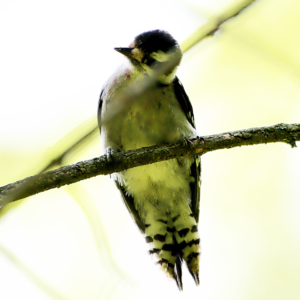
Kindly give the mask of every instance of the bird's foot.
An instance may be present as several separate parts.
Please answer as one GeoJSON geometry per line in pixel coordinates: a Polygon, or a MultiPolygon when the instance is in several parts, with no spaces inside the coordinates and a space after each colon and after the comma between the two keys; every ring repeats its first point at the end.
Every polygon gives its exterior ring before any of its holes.
{"type": "Polygon", "coordinates": [[[108,162],[112,162],[113,160],[113,156],[115,151],[114,150],[112,147],[109,147],[105,149],[106,158],[108,162]]]}
{"type": "Polygon", "coordinates": [[[185,144],[187,146],[192,146],[193,144],[192,140],[188,138],[184,137],[186,138],[183,138],[183,144],[185,144]]]}

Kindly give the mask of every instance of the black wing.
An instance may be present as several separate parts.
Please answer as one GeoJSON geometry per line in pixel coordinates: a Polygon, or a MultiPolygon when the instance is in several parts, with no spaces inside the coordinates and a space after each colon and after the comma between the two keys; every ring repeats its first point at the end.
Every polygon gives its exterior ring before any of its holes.
{"type": "Polygon", "coordinates": [[[127,193],[126,189],[122,186],[120,185],[118,181],[115,181],[116,184],[118,188],[121,193],[123,200],[128,210],[131,214],[142,233],[145,233],[145,226],[140,217],[139,216],[138,212],[135,207],[134,203],[134,199],[131,195],[127,193]]]}
{"type": "Polygon", "coordinates": [[[99,97],[98,108],[97,118],[98,120],[98,126],[101,134],[101,118],[102,108],[103,102],[102,98],[103,90],[102,90],[99,97]]]}
{"type": "Polygon", "coordinates": [[[189,99],[189,98],[186,93],[183,86],[177,76],[176,76],[173,81],[172,83],[173,83],[175,94],[180,105],[182,109],[185,114],[187,119],[192,126],[196,129],[194,118],[193,108],[189,99]]]}
{"type": "MultiPolygon", "coordinates": [[[[200,156],[196,156],[191,166],[191,175],[194,179],[194,181],[190,183],[191,193],[191,200],[190,207],[193,214],[197,223],[199,222],[199,216],[200,194],[200,186],[201,164],[200,156]]],[[[179,80],[176,76],[172,83],[174,88],[175,95],[187,119],[192,126],[196,129],[193,110],[191,103],[184,89],[184,88],[179,80]]]]}
{"type": "MultiPolygon", "coordinates": [[[[129,194],[127,192],[125,188],[126,187],[121,186],[118,181],[115,180],[115,183],[121,193],[124,202],[127,208],[133,217],[140,230],[144,233],[145,231],[145,226],[141,219],[140,218],[136,209],[134,205],[134,201],[133,197],[129,194]]],[[[103,103],[102,94],[103,96],[103,90],[102,90],[99,98],[98,111],[98,124],[100,132],[101,134],[101,115],[103,103]]]]}

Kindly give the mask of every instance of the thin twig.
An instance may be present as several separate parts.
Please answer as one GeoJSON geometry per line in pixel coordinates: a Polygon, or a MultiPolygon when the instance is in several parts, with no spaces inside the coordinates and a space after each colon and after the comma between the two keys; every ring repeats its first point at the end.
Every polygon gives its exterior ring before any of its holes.
{"type": "Polygon", "coordinates": [[[21,259],[1,244],[0,245],[0,253],[10,260],[13,264],[27,276],[32,282],[36,284],[36,286],[40,288],[40,290],[49,296],[49,298],[59,300],[67,300],[70,298],[68,298],[60,292],[58,292],[56,288],[52,287],[50,283],[49,283],[45,280],[43,280],[42,276],[41,276],[34,271],[21,259]]]}
{"type": "Polygon", "coordinates": [[[236,3],[231,4],[217,16],[212,16],[205,25],[202,26],[198,29],[184,41],[181,45],[182,51],[185,52],[193,47],[207,37],[214,35],[217,30],[219,30],[221,25],[222,25],[230,19],[237,16],[257,0],[245,0],[239,5],[234,4],[236,3]]]}

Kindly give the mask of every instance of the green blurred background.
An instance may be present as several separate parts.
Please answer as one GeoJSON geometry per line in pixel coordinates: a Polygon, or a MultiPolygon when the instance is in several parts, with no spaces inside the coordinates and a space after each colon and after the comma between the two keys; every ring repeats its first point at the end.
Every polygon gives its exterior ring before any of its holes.
{"type": "MultiPolygon", "coordinates": [[[[108,176],[101,176],[64,188],[49,191],[7,206],[0,214],[0,299],[154,299],[187,299],[191,297],[204,300],[224,299],[273,299],[300,300],[300,193],[299,189],[300,151],[283,144],[238,148],[213,152],[202,156],[202,181],[200,219],[202,254],[200,264],[200,286],[196,288],[186,268],[184,271],[184,292],[179,293],[175,284],[156,266],[147,252],[147,246],[124,206],[116,188],[108,176]]],[[[0,83],[0,186],[33,174],[43,168],[51,158],[61,152],[95,121],[98,97],[103,83],[114,69],[124,59],[112,48],[131,44],[134,36],[144,31],[158,28],[168,30],[181,43],[209,19],[244,1],[199,0],[179,1],[155,0],[150,2],[133,0],[121,1],[36,1],[3,0],[0,4],[0,83]],[[80,124],[80,128],[72,132],[80,124]]],[[[199,135],[204,135],[280,123],[299,123],[300,101],[300,1],[258,0],[251,7],[235,18],[230,20],[212,37],[204,40],[185,54],[178,75],[192,101],[199,135]]],[[[67,164],[101,155],[100,138],[97,133],[89,143],[75,151],[63,161],[67,164]]]]}

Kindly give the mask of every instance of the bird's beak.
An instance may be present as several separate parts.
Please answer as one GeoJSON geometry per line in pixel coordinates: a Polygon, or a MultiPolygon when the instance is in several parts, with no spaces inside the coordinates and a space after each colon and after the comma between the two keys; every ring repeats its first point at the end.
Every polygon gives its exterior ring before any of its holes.
{"type": "Polygon", "coordinates": [[[132,50],[135,48],[131,48],[127,47],[129,48],[115,48],[113,49],[120,53],[129,58],[130,59],[134,59],[134,54],[133,56],[132,50]]]}

